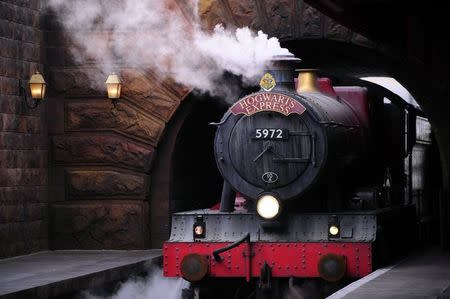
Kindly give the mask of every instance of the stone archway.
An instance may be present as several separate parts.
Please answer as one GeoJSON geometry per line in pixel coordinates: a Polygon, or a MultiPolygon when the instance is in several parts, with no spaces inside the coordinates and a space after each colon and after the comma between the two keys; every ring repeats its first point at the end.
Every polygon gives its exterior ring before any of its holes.
{"type": "MultiPolygon", "coordinates": [[[[151,164],[160,158],[164,160],[165,143],[173,142],[178,132],[167,125],[172,119],[176,124],[176,112],[181,102],[189,95],[189,90],[169,80],[160,78],[149,70],[135,69],[124,66],[117,66],[124,83],[123,97],[115,109],[103,93],[89,86],[90,78],[98,78],[98,82],[104,81],[104,74],[98,74],[95,65],[77,65],[68,57],[68,44],[56,44],[49,53],[64,53],[49,57],[52,92],[48,110],[59,117],[49,120],[49,132],[51,137],[50,198],[50,241],[52,249],[66,249],[70,248],[93,249],[120,248],[124,249],[145,248],[150,247],[150,238],[156,240],[153,245],[158,246],[167,235],[170,209],[168,198],[164,193],[168,184],[158,172],[158,165],[151,164]]],[[[216,23],[223,23],[228,27],[249,26],[255,30],[262,29],[270,35],[279,37],[284,42],[295,40],[331,40],[361,48],[381,51],[375,43],[333,21],[302,1],[237,1],[231,0],[209,1],[200,1],[199,11],[204,29],[211,29],[216,23]]],[[[184,1],[178,0],[174,9],[179,9],[188,21],[195,19],[184,1]]],[[[60,29],[55,29],[48,35],[57,36],[60,29]]]]}
{"type": "Polygon", "coordinates": [[[280,41],[310,39],[326,39],[339,41],[372,48],[378,48],[377,44],[362,35],[343,26],[333,20],[320,12],[312,6],[302,0],[290,0],[274,1],[270,0],[258,1],[249,0],[245,1],[235,0],[201,0],[199,3],[199,13],[203,26],[207,30],[211,30],[216,24],[222,24],[229,28],[237,28],[247,26],[255,31],[262,30],[270,36],[278,37],[280,41]]]}
{"type": "Polygon", "coordinates": [[[156,154],[158,145],[167,123],[189,91],[182,87],[168,80],[161,80],[152,73],[134,69],[122,69],[120,74],[124,83],[123,96],[115,108],[104,95],[88,87],[89,70],[76,68],[71,69],[53,70],[53,92],[63,92],[64,97],[54,95],[53,108],[60,117],[52,122],[50,129],[52,144],[52,166],[50,174],[51,200],[50,212],[51,218],[51,248],[56,249],[78,248],[83,249],[102,249],[106,248],[129,249],[149,247],[149,192],[152,164],[156,154]]]}
{"type": "Polygon", "coordinates": [[[168,124],[163,137],[158,147],[158,152],[152,172],[152,178],[150,190],[150,201],[151,241],[152,247],[160,247],[170,234],[170,219],[171,213],[186,210],[210,207],[219,201],[222,184],[222,179],[216,169],[212,151],[215,128],[207,124],[211,122],[218,122],[227,108],[227,104],[223,103],[219,99],[192,93],[184,100],[168,124]]]}

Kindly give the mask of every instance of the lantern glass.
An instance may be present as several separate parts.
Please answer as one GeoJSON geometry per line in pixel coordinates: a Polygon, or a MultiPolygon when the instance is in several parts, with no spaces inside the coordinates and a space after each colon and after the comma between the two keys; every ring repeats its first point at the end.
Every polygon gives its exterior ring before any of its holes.
{"type": "Polygon", "coordinates": [[[34,100],[41,100],[45,97],[46,87],[46,83],[42,75],[38,72],[37,72],[31,76],[29,83],[29,88],[31,96],[34,100]]]}
{"type": "Polygon", "coordinates": [[[119,83],[110,83],[105,85],[107,85],[108,98],[111,99],[118,99],[120,98],[121,90],[121,84],[119,83]]]}
{"type": "Polygon", "coordinates": [[[36,100],[42,100],[45,96],[46,86],[45,84],[37,83],[33,83],[29,84],[30,89],[31,97],[36,100]]]}
{"type": "Polygon", "coordinates": [[[120,80],[118,76],[114,73],[113,73],[109,75],[105,83],[106,83],[107,91],[109,100],[110,99],[119,99],[121,94],[121,89],[122,85],[120,80]]]}

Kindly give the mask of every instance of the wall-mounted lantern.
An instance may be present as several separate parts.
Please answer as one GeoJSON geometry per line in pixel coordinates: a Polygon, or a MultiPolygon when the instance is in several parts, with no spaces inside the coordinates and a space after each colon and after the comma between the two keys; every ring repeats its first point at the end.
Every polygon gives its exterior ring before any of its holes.
{"type": "Polygon", "coordinates": [[[37,107],[41,103],[45,96],[46,90],[46,83],[42,75],[38,71],[32,75],[28,83],[28,87],[29,93],[27,91],[26,87],[22,82],[20,86],[22,96],[25,103],[29,109],[33,109],[37,107]],[[29,103],[29,99],[30,95],[34,102],[31,104],[29,103]]]}
{"type": "Polygon", "coordinates": [[[108,97],[111,101],[115,108],[116,105],[119,98],[120,99],[121,94],[121,90],[122,84],[118,76],[114,73],[113,73],[108,76],[108,77],[105,83],[107,88],[108,97]]]}

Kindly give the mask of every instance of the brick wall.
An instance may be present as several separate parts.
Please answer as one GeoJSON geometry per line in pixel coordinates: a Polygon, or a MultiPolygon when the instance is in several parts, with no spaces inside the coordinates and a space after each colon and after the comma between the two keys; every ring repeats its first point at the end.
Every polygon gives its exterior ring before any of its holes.
{"type": "Polygon", "coordinates": [[[37,109],[29,110],[24,104],[19,94],[19,80],[28,80],[31,74],[37,70],[44,72],[43,32],[41,28],[41,21],[40,0],[21,1],[9,0],[1,0],[0,5],[0,258],[4,257],[24,254],[48,248],[47,235],[47,165],[48,161],[47,140],[47,134],[45,126],[45,104],[37,109]]]}

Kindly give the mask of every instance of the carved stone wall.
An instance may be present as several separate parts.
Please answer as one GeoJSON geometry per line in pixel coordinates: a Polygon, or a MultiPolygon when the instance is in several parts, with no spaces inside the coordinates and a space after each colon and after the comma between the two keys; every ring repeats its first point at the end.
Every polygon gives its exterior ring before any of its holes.
{"type": "Polygon", "coordinates": [[[152,207],[150,196],[151,171],[157,152],[157,147],[162,137],[167,124],[189,90],[167,79],[160,78],[148,70],[117,66],[116,71],[123,82],[122,97],[115,107],[106,96],[106,90],[91,87],[94,85],[102,86],[106,76],[93,64],[80,64],[75,62],[70,53],[71,45],[55,16],[49,15],[47,31],[50,38],[47,48],[52,94],[48,100],[51,107],[49,113],[54,117],[49,120],[50,150],[52,165],[50,172],[50,228],[52,249],[142,249],[151,247],[150,224],[150,211],[152,207]]]}
{"type": "Polygon", "coordinates": [[[302,0],[267,0],[257,1],[251,0],[247,1],[233,0],[200,0],[199,11],[204,28],[211,29],[218,24],[225,24],[225,26],[233,28],[247,26],[255,30],[262,30],[270,36],[274,36],[278,38],[282,41],[293,40],[318,39],[325,39],[343,42],[371,48],[379,46],[361,35],[336,22],[323,14],[302,0]]]}
{"type": "MultiPolygon", "coordinates": [[[[51,179],[51,186],[54,196],[51,200],[51,217],[52,248],[59,249],[77,248],[86,249],[141,249],[150,247],[149,225],[150,221],[149,211],[151,207],[149,195],[152,165],[156,155],[156,148],[161,138],[167,123],[188,91],[179,86],[167,81],[161,81],[149,72],[133,69],[122,69],[119,74],[123,81],[123,96],[115,108],[104,94],[88,90],[82,82],[78,85],[72,80],[66,85],[62,81],[54,84],[63,87],[62,94],[55,96],[52,100],[55,110],[63,115],[51,125],[51,149],[53,165],[51,179]],[[64,86],[70,86],[66,91],[64,86]]],[[[83,66],[63,68],[55,66],[51,68],[52,79],[71,78],[83,75],[92,70],[84,70],[83,66]]]]}

